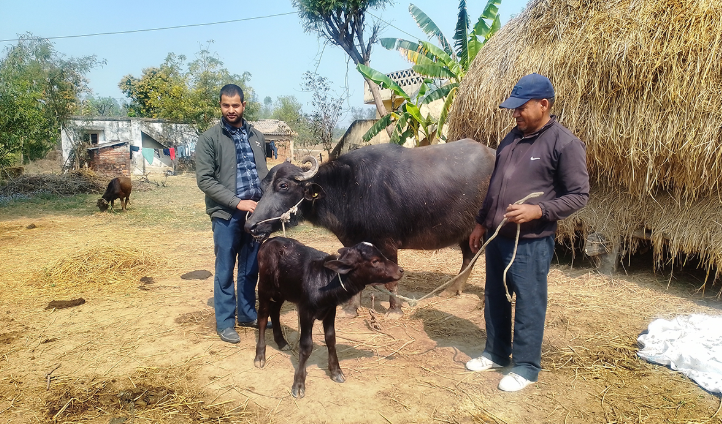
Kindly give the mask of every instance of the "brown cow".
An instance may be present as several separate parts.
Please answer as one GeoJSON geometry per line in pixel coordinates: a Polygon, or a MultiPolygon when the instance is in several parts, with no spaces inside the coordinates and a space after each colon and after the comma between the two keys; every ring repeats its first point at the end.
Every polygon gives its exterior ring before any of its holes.
{"type": "Polygon", "coordinates": [[[107,210],[109,205],[112,212],[114,209],[114,200],[120,199],[122,209],[124,212],[129,204],[129,199],[132,189],[131,179],[127,177],[116,177],[110,181],[106,190],[102,197],[97,201],[97,205],[101,212],[107,210]]]}

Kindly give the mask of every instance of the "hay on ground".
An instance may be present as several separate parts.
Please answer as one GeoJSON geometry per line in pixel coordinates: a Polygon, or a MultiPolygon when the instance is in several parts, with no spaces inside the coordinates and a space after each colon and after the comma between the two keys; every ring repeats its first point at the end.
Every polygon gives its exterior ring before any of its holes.
{"type": "Polygon", "coordinates": [[[117,286],[125,288],[130,285],[137,285],[141,277],[156,270],[160,262],[158,257],[140,249],[128,247],[94,247],[60,259],[34,276],[33,283],[45,286],[51,285],[57,288],[71,288],[95,286],[117,286]]]}

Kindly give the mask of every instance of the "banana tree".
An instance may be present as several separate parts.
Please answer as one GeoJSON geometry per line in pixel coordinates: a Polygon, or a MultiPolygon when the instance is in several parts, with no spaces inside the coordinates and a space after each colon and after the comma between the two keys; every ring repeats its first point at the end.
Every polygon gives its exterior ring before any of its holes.
{"type": "Polygon", "coordinates": [[[377,84],[383,89],[390,89],[393,97],[401,97],[404,101],[400,106],[377,121],[363,136],[363,140],[367,142],[390,125],[395,123],[395,127],[390,137],[392,142],[398,144],[404,144],[407,139],[414,138],[416,146],[428,145],[435,138],[437,133],[436,126],[437,122],[430,114],[422,115],[419,105],[431,86],[435,85],[432,79],[425,79],[416,93],[411,94],[407,93],[396,83],[386,75],[362,64],[358,64],[357,69],[362,75],[377,84]]]}
{"type": "Polygon", "coordinates": [[[409,11],[419,27],[431,38],[435,38],[440,46],[424,41],[414,42],[397,38],[380,38],[381,45],[390,50],[397,49],[409,61],[414,64],[413,70],[424,77],[438,79],[444,82],[420,99],[419,106],[441,99],[445,99],[436,127],[436,131],[440,138],[445,139],[442,133],[448,113],[456,95],[460,83],[468,71],[470,65],[483,46],[500,27],[498,11],[501,0],[488,0],[484,10],[471,31],[466,6],[466,1],[460,0],[458,18],[453,40],[453,48],[436,24],[420,9],[412,4],[409,7],[409,11]]]}

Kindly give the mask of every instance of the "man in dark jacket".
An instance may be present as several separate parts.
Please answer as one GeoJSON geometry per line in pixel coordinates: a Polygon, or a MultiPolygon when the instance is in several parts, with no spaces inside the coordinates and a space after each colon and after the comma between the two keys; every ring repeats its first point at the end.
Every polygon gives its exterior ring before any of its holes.
{"type": "Polygon", "coordinates": [[[255,326],[257,316],[255,291],[258,275],[257,255],[259,244],[243,229],[247,213],[253,212],[262,195],[260,182],[268,172],[265,155],[265,141],[262,133],[252,127],[242,118],[246,105],[242,89],[236,85],[230,84],[223,87],[220,92],[221,122],[213,126],[200,136],[196,149],[196,166],[197,184],[205,194],[206,212],[211,216],[215,254],[214,302],[217,331],[222,341],[238,343],[240,338],[235,328],[236,316],[240,326],[255,326]],[[237,295],[234,289],[233,274],[237,259],[238,264],[237,281],[237,295]]]}
{"type": "Polygon", "coordinates": [[[586,205],[589,194],[589,185],[584,144],[549,113],[555,97],[553,86],[547,77],[537,74],[523,76],[513,89],[510,97],[501,104],[501,108],[511,109],[517,125],[502,141],[497,149],[495,165],[487,195],[476,219],[477,223],[469,239],[471,250],[476,253],[486,232],[493,233],[505,217],[508,221],[500,230],[499,235],[486,246],[485,316],[487,339],[482,355],[467,362],[466,367],[472,371],[480,371],[512,365],[511,371],[499,382],[499,389],[506,391],[517,391],[538,380],[538,374],[541,369],[541,349],[547,303],[547,276],[554,250],[554,237],[558,220],[565,218],[586,205]],[[509,293],[516,293],[516,298],[512,346],[512,304],[507,300],[503,274],[514,253],[518,223],[520,227],[520,237],[514,261],[507,273],[506,280],[509,293]],[[544,192],[541,196],[519,205],[513,204],[533,192],[544,192]]]}

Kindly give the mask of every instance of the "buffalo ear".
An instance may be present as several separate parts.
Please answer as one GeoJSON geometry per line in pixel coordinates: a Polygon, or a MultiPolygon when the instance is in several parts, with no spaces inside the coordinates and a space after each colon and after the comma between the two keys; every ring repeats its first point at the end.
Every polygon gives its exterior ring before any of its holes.
{"type": "Polygon", "coordinates": [[[339,260],[331,260],[324,262],[324,267],[330,269],[339,274],[346,274],[353,270],[352,266],[343,262],[339,260]]]}
{"type": "Polygon", "coordinates": [[[304,199],[312,201],[321,199],[325,197],[326,193],[322,187],[315,183],[311,183],[306,185],[304,189],[304,199]]]}

